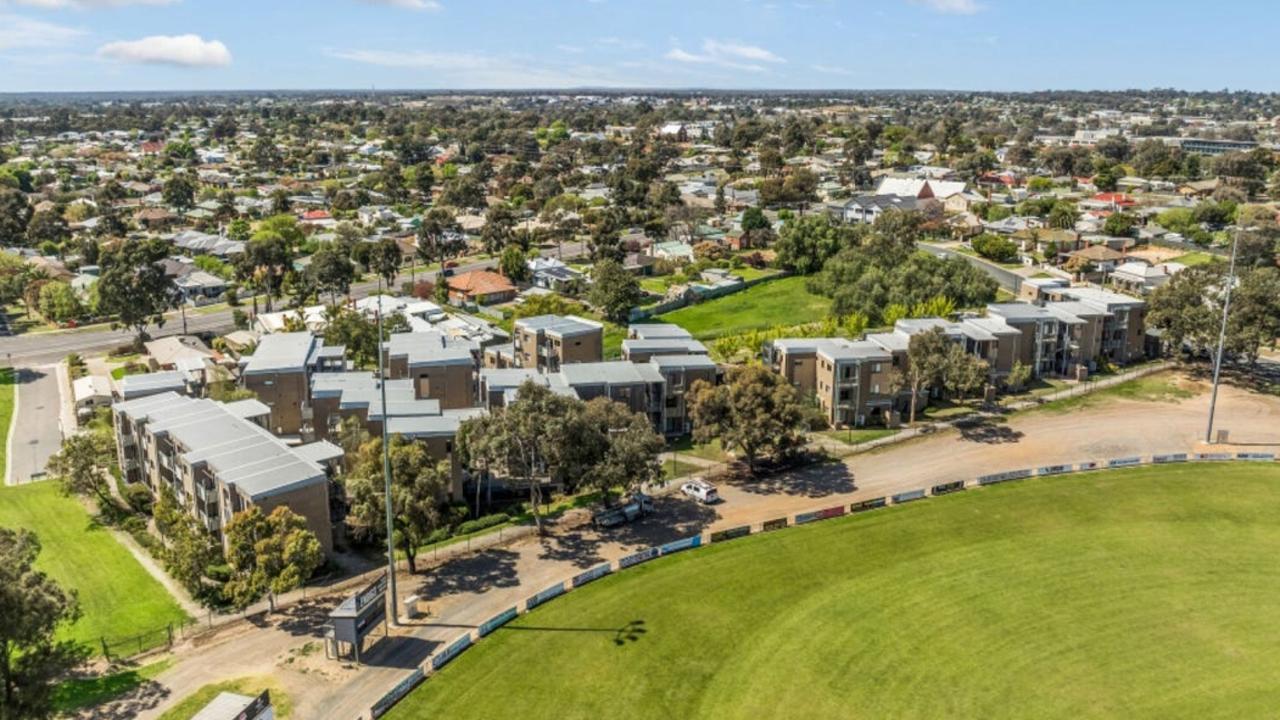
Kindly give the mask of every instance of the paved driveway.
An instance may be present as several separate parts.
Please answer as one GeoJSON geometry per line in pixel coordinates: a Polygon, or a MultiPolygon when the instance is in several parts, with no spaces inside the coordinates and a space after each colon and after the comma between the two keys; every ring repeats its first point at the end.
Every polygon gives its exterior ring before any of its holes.
{"type": "Polygon", "coordinates": [[[48,458],[59,450],[62,440],[60,423],[61,397],[56,365],[20,368],[15,386],[17,403],[13,420],[8,455],[7,483],[20,484],[42,477],[48,458]]]}

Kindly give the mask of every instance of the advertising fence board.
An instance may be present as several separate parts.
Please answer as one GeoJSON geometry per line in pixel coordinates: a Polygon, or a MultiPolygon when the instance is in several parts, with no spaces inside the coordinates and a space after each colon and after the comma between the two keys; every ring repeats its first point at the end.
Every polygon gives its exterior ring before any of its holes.
{"type": "Polygon", "coordinates": [[[1183,462],[1187,461],[1188,457],[1188,453],[1176,453],[1172,454],[1153,455],[1152,460],[1153,464],[1163,464],[1183,462]]]}
{"type": "Polygon", "coordinates": [[[481,624],[479,628],[479,634],[482,638],[514,619],[518,614],[517,607],[512,607],[499,614],[481,624]]]}
{"type": "Polygon", "coordinates": [[[901,504],[925,498],[926,494],[925,490],[921,489],[896,494],[892,496],[892,502],[895,504],[901,504]]]}
{"type": "Polygon", "coordinates": [[[432,669],[437,671],[472,645],[472,639],[470,633],[459,638],[446,648],[432,657],[432,669]]]}
{"type": "Polygon", "coordinates": [[[1193,457],[1194,460],[1201,461],[1227,461],[1232,459],[1231,453],[1196,453],[1193,457]]]}
{"type": "Polygon", "coordinates": [[[607,563],[603,563],[587,570],[575,576],[572,581],[573,588],[580,587],[590,582],[600,578],[612,572],[611,564],[607,563]]]}
{"type": "Polygon", "coordinates": [[[1236,458],[1240,460],[1259,461],[1274,461],[1276,457],[1274,453],[1245,452],[1237,453],[1236,458]]]}
{"type": "Polygon", "coordinates": [[[701,534],[687,538],[671,542],[660,546],[660,554],[664,556],[674,553],[701,546],[701,534]]]}
{"type": "Polygon", "coordinates": [[[749,525],[744,525],[715,532],[711,534],[710,539],[712,543],[725,541],[749,535],[751,530],[749,525]]]}
{"type": "Polygon", "coordinates": [[[762,525],[762,532],[767,532],[785,528],[788,527],[788,518],[784,517],[766,521],[762,525]]]}
{"type": "Polygon", "coordinates": [[[1078,464],[1077,469],[1079,471],[1084,471],[1095,470],[1100,467],[1100,463],[1096,461],[1089,461],[1078,464]]]}
{"type": "Polygon", "coordinates": [[[936,485],[931,488],[931,495],[936,496],[949,494],[965,490],[965,485],[963,480],[959,480],[936,485]]]}
{"type": "Polygon", "coordinates": [[[1069,472],[1074,468],[1071,464],[1061,464],[1057,465],[1053,465],[1040,467],[1037,472],[1037,475],[1042,476],[1061,474],[1069,472]]]}
{"type": "Polygon", "coordinates": [[[1031,477],[1032,473],[1031,469],[1024,469],[991,474],[982,476],[978,478],[979,485],[990,485],[1017,479],[1021,479],[1031,477]]]}
{"type": "Polygon", "coordinates": [[[660,552],[660,548],[656,547],[652,547],[624,557],[619,560],[619,568],[622,569],[643,563],[659,556],[660,552]]]}
{"type": "Polygon", "coordinates": [[[565,582],[560,582],[529,597],[526,601],[526,610],[530,610],[566,592],[565,582]]]}
{"type": "Polygon", "coordinates": [[[383,715],[401,699],[425,679],[425,674],[422,668],[417,668],[403,679],[371,707],[371,717],[375,720],[383,715]]]}
{"type": "Polygon", "coordinates": [[[850,513],[857,513],[885,507],[888,503],[888,498],[884,497],[881,497],[850,504],[850,513]]]}
{"type": "Polygon", "coordinates": [[[794,520],[794,524],[799,525],[811,522],[842,516],[847,512],[845,505],[842,505],[811,512],[797,514],[794,520]]]}
{"type": "Polygon", "coordinates": [[[1142,457],[1126,457],[1124,458],[1120,458],[1110,459],[1106,465],[1110,468],[1114,468],[1138,465],[1142,463],[1142,457]]]}

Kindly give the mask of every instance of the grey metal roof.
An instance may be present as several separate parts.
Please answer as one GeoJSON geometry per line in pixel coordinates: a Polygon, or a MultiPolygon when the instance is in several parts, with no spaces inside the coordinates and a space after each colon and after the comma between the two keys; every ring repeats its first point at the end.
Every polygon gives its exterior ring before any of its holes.
{"type": "Polygon", "coordinates": [[[691,338],[691,334],[683,328],[677,325],[669,323],[647,323],[629,326],[629,335],[633,338],[643,340],[691,338]]]}
{"type": "Polygon", "coordinates": [[[158,435],[168,435],[188,451],[181,456],[191,467],[206,463],[220,480],[255,500],[327,480],[324,470],[315,462],[303,456],[265,429],[234,414],[224,404],[206,399],[194,399],[172,393],[167,393],[135,403],[119,403],[114,408],[135,419],[145,419],[149,432],[158,435]]]}
{"type": "Polygon", "coordinates": [[[888,362],[892,360],[892,355],[876,343],[869,341],[853,341],[840,338],[834,338],[822,343],[818,346],[818,354],[834,362],[847,361],[855,361],[888,362]]]}
{"type": "Polygon", "coordinates": [[[707,354],[707,347],[701,342],[691,338],[657,338],[655,339],[626,339],[622,341],[621,347],[624,354],[638,353],[655,353],[659,352],[671,354],[707,354]]]}
{"type": "Polygon", "coordinates": [[[479,349],[479,344],[471,340],[455,339],[437,331],[392,334],[385,346],[390,358],[405,358],[410,367],[418,367],[439,365],[474,364],[473,352],[479,349]]]}
{"type": "Polygon", "coordinates": [[[319,341],[308,332],[267,334],[262,337],[253,355],[242,361],[243,365],[243,374],[247,375],[286,372],[302,372],[318,349],[319,341]]]}
{"type": "Polygon", "coordinates": [[[387,428],[389,433],[418,438],[435,437],[451,437],[457,434],[460,425],[464,420],[484,414],[485,410],[477,407],[446,411],[442,414],[431,416],[401,417],[392,417],[388,422],[387,428]]]}
{"type": "Polygon", "coordinates": [[[594,363],[576,363],[562,366],[559,374],[570,387],[594,385],[619,385],[649,383],[661,383],[665,380],[653,365],[632,363],[627,361],[613,361],[594,363]]]}
{"type": "Polygon", "coordinates": [[[649,363],[660,369],[713,369],[718,366],[708,355],[694,354],[682,354],[680,355],[661,355],[650,358],[649,363]]]}
{"type": "Polygon", "coordinates": [[[1042,307],[1025,303],[1001,303],[997,304],[989,304],[987,308],[988,314],[1003,318],[1007,321],[1028,320],[1038,320],[1054,319],[1054,315],[1042,307]]]}
{"type": "Polygon", "coordinates": [[[165,371],[161,372],[133,375],[127,375],[121,378],[117,383],[120,396],[127,401],[142,395],[150,395],[170,391],[183,391],[186,387],[186,374],[179,371],[165,371]]]}
{"type": "Polygon", "coordinates": [[[554,337],[569,337],[604,331],[602,324],[576,316],[563,316],[549,314],[519,319],[514,323],[515,327],[534,332],[541,332],[554,337]]]}

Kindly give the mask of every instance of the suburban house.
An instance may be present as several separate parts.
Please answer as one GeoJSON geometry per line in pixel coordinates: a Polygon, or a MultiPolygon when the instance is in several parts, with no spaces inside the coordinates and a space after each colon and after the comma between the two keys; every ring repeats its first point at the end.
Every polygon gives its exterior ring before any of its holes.
{"type": "Polygon", "coordinates": [[[512,301],[516,298],[517,288],[505,276],[488,270],[475,270],[448,277],[447,282],[450,301],[460,303],[474,303],[478,305],[487,305],[512,301]]]}

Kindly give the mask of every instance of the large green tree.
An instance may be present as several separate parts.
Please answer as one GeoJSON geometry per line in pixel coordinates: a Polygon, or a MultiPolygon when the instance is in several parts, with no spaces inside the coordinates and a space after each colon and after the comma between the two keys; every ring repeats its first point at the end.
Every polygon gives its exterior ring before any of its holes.
{"type": "Polygon", "coordinates": [[[268,516],[256,505],[234,515],[225,528],[227,559],[232,575],[225,588],[226,596],[237,609],[244,609],[265,595],[268,599],[270,611],[274,611],[276,596],[301,586],[324,561],[323,549],[315,535],[308,527],[305,519],[284,506],[278,506],[268,516]]]}
{"type": "MultiPolygon", "coordinates": [[[[451,480],[449,461],[431,456],[425,445],[397,434],[390,437],[388,450],[391,473],[391,498],[394,545],[405,554],[411,573],[416,572],[417,549],[426,543],[432,533],[447,523],[448,493],[451,480]]],[[[349,522],[358,536],[368,540],[386,536],[385,487],[381,438],[374,438],[361,446],[353,471],[346,478],[346,488],[350,504],[349,522]]]]}
{"type": "Polygon", "coordinates": [[[724,384],[714,385],[700,379],[690,388],[688,401],[695,440],[703,443],[719,440],[725,449],[739,451],[747,463],[749,470],[754,473],[759,459],[766,454],[784,456],[802,445],[807,414],[798,390],[779,375],[760,365],[748,365],[730,369],[724,384]]]}
{"type": "Polygon", "coordinates": [[[133,329],[140,340],[144,337],[148,325],[163,325],[165,311],[174,305],[175,286],[172,278],[168,277],[159,263],[169,255],[169,246],[160,239],[133,239],[122,242],[113,250],[103,253],[101,260],[101,272],[97,287],[99,312],[113,316],[113,326],[133,329]]]}
{"type": "Polygon", "coordinates": [[[3,684],[3,695],[0,699],[0,720],[41,720],[54,716],[53,689],[62,678],[85,659],[85,650],[72,641],[59,638],[60,631],[80,617],[79,603],[74,592],[65,590],[34,566],[41,549],[37,536],[29,530],[0,528],[0,680],[3,684]]]}
{"type": "Polygon", "coordinates": [[[27,230],[33,210],[25,195],[20,191],[0,186],[0,246],[10,247],[26,245],[27,230]]]}
{"type": "Polygon", "coordinates": [[[628,321],[631,309],[643,300],[644,294],[635,276],[625,270],[619,261],[605,259],[595,263],[592,272],[592,282],[588,297],[588,301],[612,321],[622,323],[628,321]]]}

